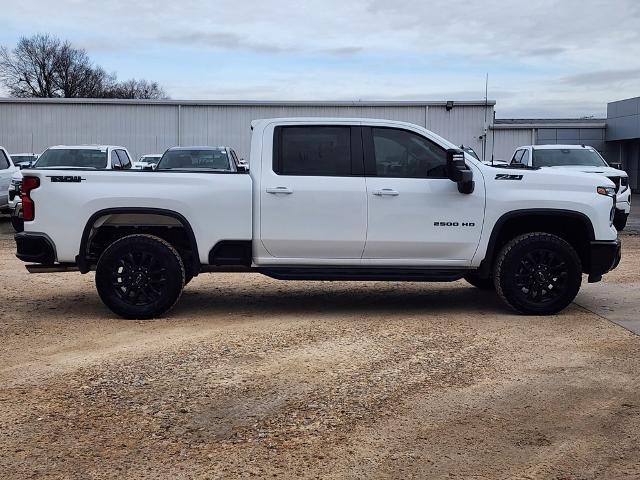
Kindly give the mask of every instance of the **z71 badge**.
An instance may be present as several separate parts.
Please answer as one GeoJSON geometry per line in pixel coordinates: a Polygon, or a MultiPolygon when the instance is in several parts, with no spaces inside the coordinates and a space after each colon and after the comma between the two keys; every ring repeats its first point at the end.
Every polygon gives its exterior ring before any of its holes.
{"type": "Polygon", "coordinates": [[[83,181],[87,179],[80,177],[82,176],[49,176],[47,177],[51,179],[51,182],[75,183],[81,183],[79,182],[83,181]]]}

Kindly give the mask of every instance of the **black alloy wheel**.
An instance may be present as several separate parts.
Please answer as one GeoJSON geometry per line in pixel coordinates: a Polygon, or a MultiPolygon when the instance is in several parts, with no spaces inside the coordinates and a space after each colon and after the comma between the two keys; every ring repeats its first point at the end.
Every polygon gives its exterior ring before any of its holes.
{"type": "Polygon", "coordinates": [[[137,234],[124,237],[113,242],[101,255],[96,270],[96,287],[103,302],[115,313],[125,318],[134,319],[146,319],[160,316],[171,308],[177,301],[181,295],[185,279],[185,269],[181,256],[172,245],[159,237],[143,234],[137,234]]]}
{"type": "Polygon", "coordinates": [[[565,240],[555,235],[537,232],[521,235],[513,239],[503,247],[494,265],[494,283],[498,294],[506,303],[520,313],[532,315],[545,315],[554,314],[566,308],[574,299],[580,288],[582,280],[582,264],[576,250],[565,240]]]}

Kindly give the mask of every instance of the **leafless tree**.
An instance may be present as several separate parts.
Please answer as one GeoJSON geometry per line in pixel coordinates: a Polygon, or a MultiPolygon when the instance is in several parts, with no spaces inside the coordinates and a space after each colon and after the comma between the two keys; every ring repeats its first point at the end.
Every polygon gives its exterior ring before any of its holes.
{"type": "Polygon", "coordinates": [[[9,90],[10,94],[15,97],[58,97],[56,82],[56,58],[61,45],[59,40],[48,35],[36,35],[30,38],[21,38],[13,51],[9,51],[6,47],[0,47],[0,78],[9,90]]]}
{"type": "Polygon", "coordinates": [[[106,96],[113,98],[138,99],[162,99],[167,98],[165,91],[161,88],[157,82],[151,82],[144,80],[131,79],[126,81],[117,83],[113,86],[111,92],[108,92],[106,96]]]}
{"type": "Polygon", "coordinates": [[[22,37],[14,49],[10,50],[5,47],[0,47],[0,80],[8,89],[11,96],[18,97],[119,98],[142,99],[152,99],[167,98],[163,89],[155,82],[134,79],[119,83],[115,74],[109,74],[101,67],[93,64],[84,49],[75,48],[69,43],[48,35],[36,35],[28,38],[22,37]]]}

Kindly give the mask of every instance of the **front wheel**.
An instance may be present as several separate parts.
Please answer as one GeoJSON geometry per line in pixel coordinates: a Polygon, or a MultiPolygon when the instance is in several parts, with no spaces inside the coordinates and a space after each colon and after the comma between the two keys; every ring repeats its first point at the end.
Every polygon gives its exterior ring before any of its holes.
{"type": "Polygon", "coordinates": [[[501,251],[494,267],[494,281],[497,293],[507,304],[520,313],[531,315],[548,315],[557,313],[567,307],[574,299],[580,289],[582,278],[582,268],[580,259],[573,247],[563,239],[554,235],[543,233],[528,233],[515,238],[505,245],[501,251]]]}
{"type": "Polygon", "coordinates": [[[145,234],[136,234],[123,237],[112,243],[100,256],[96,270],[96,286],[100,297],[107,307],[119,316],[129,319],[147,319],[157,317],[169,310],[178,300],[182,292],[185,279],[185,269],[181,256],[172,245],[161,238],[145,234]]]}

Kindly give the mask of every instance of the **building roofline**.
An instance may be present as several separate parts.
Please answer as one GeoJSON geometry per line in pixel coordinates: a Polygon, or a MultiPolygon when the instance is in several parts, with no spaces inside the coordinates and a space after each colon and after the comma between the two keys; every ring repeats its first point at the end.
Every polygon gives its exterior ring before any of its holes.
{"type": "MultiPolygon", "coordinates": [[[[14,98],[0,97],[0,104],[12,103],[19,104],[100,104],[123,105],[162,105],[185,106],[365,106],[421,106],[446,106],[449,101],[422,101],[418,100],[396,101],[377,100],[365,101],[290,101],[268,100],[175,100],[171,99],[163,100],[104,99],[72,98],[14,98]]],[[[454,106],[496,106],[496,100],[489,100],[485,104],[485,100],[453,100],[454,106]]]]}
{"type": "Polygon", "coordinates": [[[567,119],[565,120],[559,120],[552,122],[537,122],[533,119],[526,123],[501,123],[498,119],[489,127],[496,130],[521,129],[525,129],[556,128],[565,128],[596,129],[606,128],[606,119],[598,119],[594,121],[587,122],[576,120],[567,119]]]}

